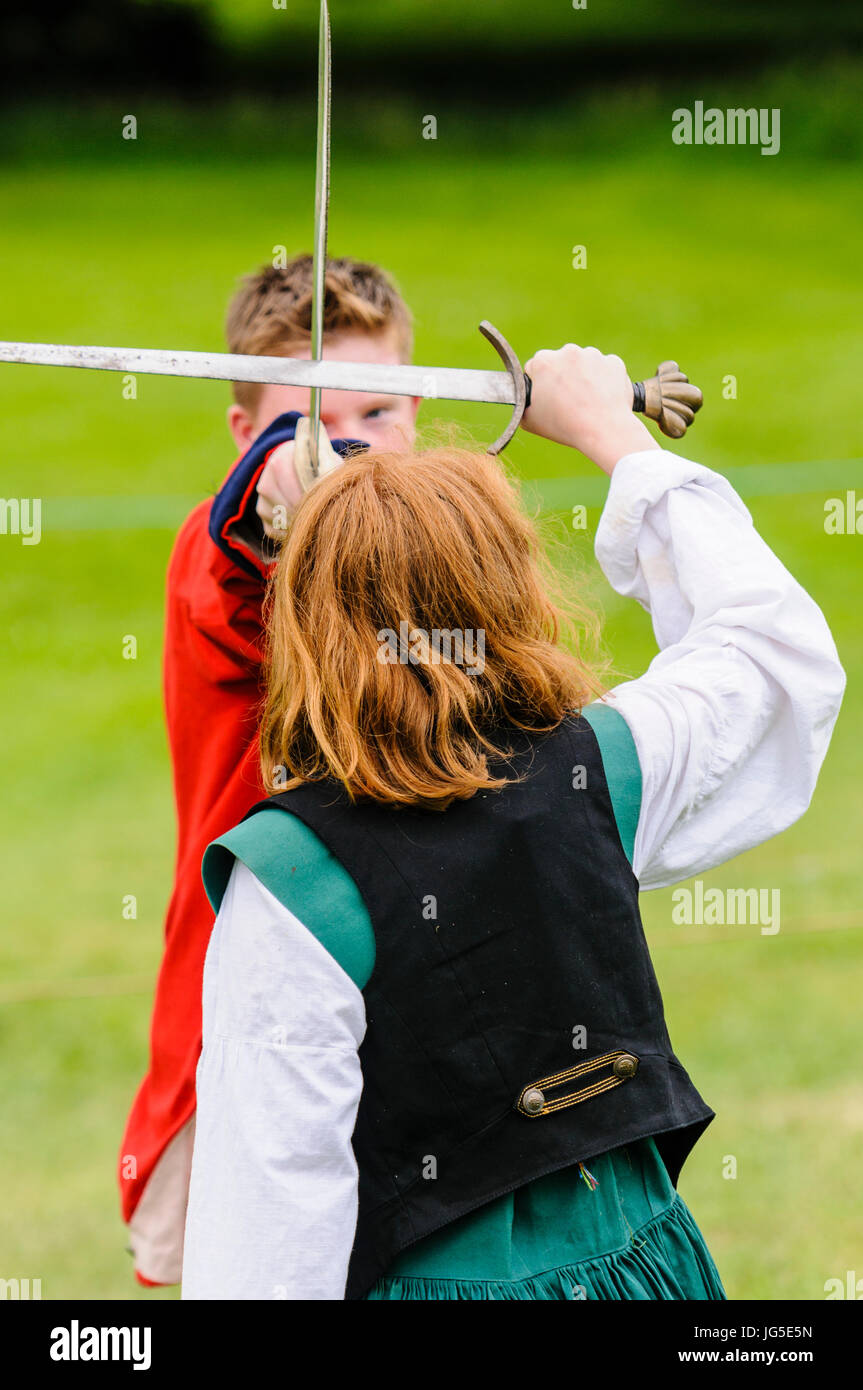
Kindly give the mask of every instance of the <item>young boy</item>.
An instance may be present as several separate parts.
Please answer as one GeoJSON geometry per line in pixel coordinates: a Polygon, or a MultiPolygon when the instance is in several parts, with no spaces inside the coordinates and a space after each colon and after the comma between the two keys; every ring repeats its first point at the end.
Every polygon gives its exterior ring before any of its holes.
{"type": "MultiPolygon", "coordinates": [[[[264,793],[258,766],[257,715],[261,693],[262,601],[284,517],[303,495],[293,464],[293,439],[298,418],[310,410],[307,388],[236,383],[226,419],[240,456],[217,495],[196,507],[179,532],[168,568],[164,686],[178,822],[174,885],[165,923],[165,947],[151,1023],[150,1066],[132,1105],[118,1161],[122,1206],[139,1283],[155,1286],[179,1282],[195,1116],[195,1076],[201,1041],[202,968],[214,917],[202,884],[200,866],[205,846],[236,823],[264,793]]],[[[396,289],[380,268],[345,258],[327,262],[323,358],[396,364],[411,360],[411,315],[396,289]]],[[[268,265],[244,280],[229,307],[225,331],[232,353],[311,358],[312,260],[300,255],[282,269],[268,265]]],[[[413,442],[418,399],[355,392],[323,391],[322,424],[338,453],[352,442],[384,447],[407,447],[413,442]]]]}

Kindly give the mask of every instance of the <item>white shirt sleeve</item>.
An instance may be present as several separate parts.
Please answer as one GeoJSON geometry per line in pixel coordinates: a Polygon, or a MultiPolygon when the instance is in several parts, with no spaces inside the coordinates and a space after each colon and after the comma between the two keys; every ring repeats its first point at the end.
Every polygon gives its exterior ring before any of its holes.
{"type": "Polygon", "coordinates": [[[617,686],[606,701],[619,710],[633,734],[643,777],[642,807],[635,840],[633,869],[643,889],[663,887],[715,866],[782,831],[807,810],[837,716],[846,680],[833,640],[820,609],[755,531],[749,511],[727,481],[711,470],[662,450],[628,455],[617,463],[595,539],[597,559],[616,592],[636,598],[651,615],[660,652],[642,677],[617,686]]]}
{"type": "Polygon", "coordinates": [[[203,986],[203,1044],[197,1071],[197,1117],[185,1233],[182,1298],[202,1300],[343,1300],[357,1217],[357,1168],[351,1141],[363,1085],[357,1050],[366,1030],[363,994],[313,934],[265,888],[244,864],[236,861],[217,917],[206,957],[203,986]]]}

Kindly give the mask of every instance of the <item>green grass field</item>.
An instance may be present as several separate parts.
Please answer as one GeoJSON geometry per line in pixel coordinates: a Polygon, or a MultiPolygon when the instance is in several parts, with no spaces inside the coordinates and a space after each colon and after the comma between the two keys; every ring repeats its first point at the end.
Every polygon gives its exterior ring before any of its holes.
{"type": "MultiPolygon", "coordinates": [[[[394,272],[416,313],[417,361],[494,366],[475,325],[488,316],[523,355],[571,340],[621,354],[636,377],[673,355],[705,390],[705,407],[682,453],[735,474],[762,534],[827,612],[849,677],[847,698],[811,811],[787,833],[704,877],[711,886],[779,886],[783,927],[771,938],[750,927],[672,927],[669,891],[644,896],[643,909],[676,1050],[718,1116],[686,1165],[680,1187],[713,1251],[731,1299],[823,1299],[825,1280],[863,1272],[863,1092],[859,1025],[863,978],[859,851],[863,831],[860,620],[863,536],[825,536],[824,498],[863,486],[859,417],[863,287],[854,237],[861,210],[860,174],[848,164],[759,157],[758,150],[617,150],[609,160],[586,156],[587,133],[575,127],[570,151],[450,151],[444,138],[384,156],[335,153],[330,250],[379,260],[394,272]],[[587,246],[587,269],[571,268],[575,244],[587,246]],[[727,374],[738,378],[737,400],[722,399],[727,374]],[[727,1155],[737,1157],[737,1179],[722,1177],[727,1155]]],[[[123,400],[120,376],[2,367],[2,496],[43,497],[43,541],[33,547],[1,535],[4,657],[0,677],[6,732],[0,826],[4,847],[0,1066],[4,1137],[0,1159],[0,1277],[42,1278],[43,1298],[160,1298],[133,1283],[113,1171],[126,1114],[145,1067],[150,1003],[172,866],[175,827],[159,685],[164,574],[174,532],[189,505],[217,487],[234,458],[224,422],[226,387],[140,377],[136,401],[123,400]],[[125,636],[137,637],[137,660],[122,659],[125,636]],[[122,915],[126,894],[138,897],[137,920],[122,915]]],[[[217,131],[200,161],[177,149],[118,148],[110,160],[65,162],[61,143],[2,171],[0,336],[14,339],[219,349],[222,312],[236,275],[270,258],[275,244],[298,250],[310,245],[312,155],[279,155],[276,117],[264,157],[220,156],[217,131]]],[[[521,478],[538,481],[561,544],[607,613],[607,644],[621,673],[638,674],[655,650],[648,618],[609,590],[591,556],[603,482],[582,458],[522,435],[507,456],[521,478]],[[590,535],[567,528],[571,505],[588,503],[590,535]]],[[[480,440],[497,435],[502,412],[480,407],[451,411],[480,440]]]]}

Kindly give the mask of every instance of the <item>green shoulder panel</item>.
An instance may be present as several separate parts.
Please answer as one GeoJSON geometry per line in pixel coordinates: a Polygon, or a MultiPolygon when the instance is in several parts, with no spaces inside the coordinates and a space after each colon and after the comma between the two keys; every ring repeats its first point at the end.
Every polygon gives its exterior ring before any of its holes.
{"type": "Polygon", "coordinates": [[[642,790],[642,776],[635,743],[626,721],[618,711],[605,704],[595,703],[584,708],[582,712],[594,731],[599,747],[619,835],[628,860],[632,865],[635,837],[641,808],[642,790]]]}
{"type": "Polygon", "coordinates": [[[205,852],[202,867],[203,882],[212,907],[217,913],[236,859],[244,863],[266,888],[307,927],[361,990],[370,979],[375,959],[375,939],[370,917],[354,881],[316,835],[295,816],[275,806],[256,813],[211,843],[205,852]]]}
{"type": "MultiPolygon", "coordinates": [[[[296,817],[274,806],[260,811],[212,842],[205,852],[202,867],[203,883],[214,911],[218,912],[235,859],[245,863],[266,888],[308,928],[361,990],[371,977],[375,959],[374,933],[368,911],[352,878],[316,835],[296,817]]],[[[597,703],[582,711],[597,737],[617,827],[625,853],[631,864],[641,802],[641,772],[633,739],[624,718],[613,708],[597,703]]]]}

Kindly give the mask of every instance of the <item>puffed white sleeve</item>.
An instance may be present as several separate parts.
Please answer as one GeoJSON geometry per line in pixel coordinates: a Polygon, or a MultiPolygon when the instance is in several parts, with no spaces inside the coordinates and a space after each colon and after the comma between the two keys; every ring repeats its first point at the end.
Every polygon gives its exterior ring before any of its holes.
{"type": "Polygon", "coordinates": [[[822,611],[755,531],[750,513],[728,481],[714,471],[667,452],[651,450],[626,456],[615,467],[595,541],[597,559],[616,592],[636,599],[651,615],[659,652],[644,675],[615,687],[606,702],[618,709],[632,732],[642,772],[642,801],[632,867],[643,889],[663,887],[717,865],[784,830],[808,807],[841,703],[846,679],[822,611]]]}
{"type": "Polygon", "coordinates": [[[197,1071],[197,1117],[185,1232],[182,1299],[213,1300],[343,1300],[357,1217],[357,1168],[351,1141],[363,1084],[358,1052],[366,1027],[363,994],[315,936],[261,884],[246,866],[236,861],[214,926],[205,963],[203,989],[203,1043],[197,1071]]]}

